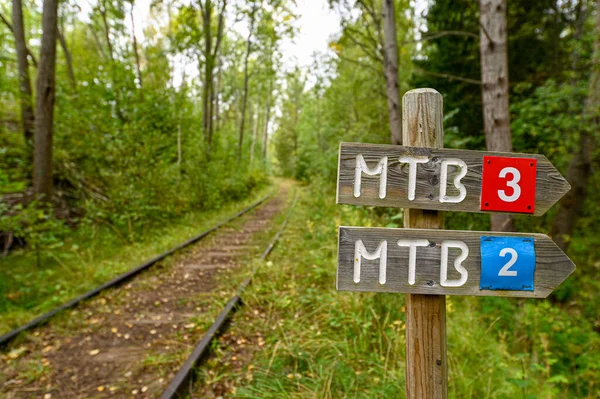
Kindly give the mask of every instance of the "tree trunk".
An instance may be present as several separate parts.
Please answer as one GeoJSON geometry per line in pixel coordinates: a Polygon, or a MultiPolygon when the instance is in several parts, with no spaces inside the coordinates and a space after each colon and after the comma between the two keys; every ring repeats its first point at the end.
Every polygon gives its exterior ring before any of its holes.
{"type": "Polygon", "coordinates": [[[99,9],[102,19],[104,27],[105,38],[107,43],[108,49],[109,57],[111,61],[114,61],[114,57],[112,44],[110,40],[110,28],[107,19],[107,9],[104,1],[101,2],[101,6],[99,9]]]}
{"type": "Polygon", "coordinates": [[[245,59],[244,60],[244,85],[241,108],[241,119],[239,133],[239,138],[237,159],[240,161],[242,157],[243,141],[245,121],[248,92],[249,77],[248,68],[249,57],[251,52],[252,39],[252,35],[254,28],[256,9],[257,11],[257,1],[254,1],[251,12],[250,17],[249,32],[247,38],[245,59]]]}
{"type": "Polygon", "coordinates": [[[219,132],[220,130],[220,103],[219,94],[222,89],[222,61],[220,56],[218,61],[217,78],[217,83],[215,99],[215,111],[216,127],[216,131],[219,132]]]}
{"type": "Polygon", "coordinates": [[[211,27],[212,3],[210,0],[206,0],[204,6],[200,2],[203,21],[204,41],[204,71],[203,94],[203,114],[202,123],[204,136],[207,144],[207,151],[209,151],[210,142],[209,131],[210,109],[211,95],[212,73],[213,68],[212,63],[212,42],[211,27]]]}
{"type": "Polygon", "coordinates": [[[51,201],[53,188],[52,158],[53,154],[52,142],[53,138],[53,125],[55,94],[55,70],[56,64],[57,22],[58,0],[44,0],[43,4],[41,50],[36,87],[37,100],[36,109],[34,152],[34,167],[33,186],[34,194],[45,201],[51,201]]]}
{"type": "Polygon", "coordinates": [[[214,119],[215,93],[214,80],[214,76],[211,76],[210,95],[209,111],[208,142],[209,150],[212,146],[213,137],[214,129],[214,119]]]}
{"type": "MultiPolygon", "coordinates": [[[[0,19],[6,26],[9,30],[10,32],[14,34],[13,26],[11,24],[4,16],[0,11],[0,19]]],[[[37,61],[35,57],[28,46],[26,46],[26,48],[27,54],[31,61],[33,65],[33,66],[37,68],[37,61]]],[[[22,7],[21,9],[21,14],[22,12],[22,7]]]]}
{"type": "Polygon", "coordinates": [[[177,163],[179,171],[179,174],[181,174],[182,154],[182,118],[187,86],[186,81],[186,76],[185,65],[184,65],[182,77],[182,83],[180,89],[180,100],[178,110],[178,123],[177,146],[177,163]]]}
{"type": "Polygon", "coordinates": [[[34,135],[34,128],[35,124],[33,106],[33,101],[31,83],[29,72],[29,65],[27,57],[28,52],[24,30],[24,25],[21,0],[12,0],[12,9],[13,31],[15,40],[18,65],[19,87],[20,95],[21,113],[24,138],[27,146],[31,146],[34,135]]]}
{"type": "MultiPolygon", "coordinates": [[[[572,233],[585,203],[589,180],[592,174],[592,167],[593,155],[596,145],[593,135],[600,127],[600,12],[596,12],[596,31],[592,63],[592,71],[590,76],[588,92],[584,113],[584,120],[590,124],[584,123],[580,130],[579,147],[576,154],[571,161],[567,173],[567,178],[572,188],[561,201],[551,229],[551,236],[558,246],[564,251],[568,249],[572,233]]],[[[597,0],[597,9],[600,10],[600,0],[597,0]]]]}
{"type": "Polygon", "coordinates": [[[72,63],[72,57],[67,45],[67,43],[64,36],[60,30],[57,31],[59,41],[64,54],[67,66],[69,78],[71,83],[72,89],[74,93],[77,91],[77,87],[76,80],[72,63]]]}
{"type": "Polygon", "coordinates": [[[134,54],[136,63],[137,76],[139,84],[140,90],[140,98],[143,102],[143,88],[141,68],[137,40],[135,32],[135,27],[133,11],[133,2],[132,2],[130,11],[130,15],[132,26],[132,34],[134,54]]]}
{"type": "MultiPolygon", "coordinates": [[[[108,55],[110,62],[109,64],[114,76],[114,64],[115,58],[114,49],[110,39],[110,26],[108,23],[106,0],[102,0],[98,3],[100,4],[99,11],[103,22],[105,38],[107,45],[108,51],[108,55]]],[[[121,106],[121,96],[119,87],[117,87],[117,80],[112,77],[112,81],[114,89],[113,90],[115,94],[115,112],[121,122],[125,123],[126,119],[121,106]]],[[[102,49],[101,45],[98,46],[102,49]]],[[[102,53],[105,52],[101,49],[102,53]]]]}
{"type": "Polygon", "coordinates": [[[267,158],[268,131],[268,126],[270,118],[271,97],[273,88],[272,87],[272,80],[269,83],[269,90],[267,94],[265,109],[265,118],[263,132],[263,162],[267,163],[266,162],[267,158]]]}
{"type": "Polygon", "coordinates": [[[199,3],[203,24],[204,40],[204,71],[203,94],[203,119],[202,123],[204,136],[207,143],[207,152],[211,148],[214,129],[214,121],[215,107],[217,108],[216,112],[218,113],[218,104],[215,104],[218,93],[215,92],[214,81],[214,72],[216,60],[218,59],[223,30],[225,12],[227,4],[227,0],[223,0],[219,14],[217,29],[217,34],[213,47],[212,26],[212,16],[215,5],[211,0],[207,0],[203,3],[199,3]]]}
{"type": "MultiPolygon", "coordinates": [[[[509,86],[507,36],[506,0],[480,0],[480,44],[482,91],[482,100],[485,132],[487,149],[493,151],[512,152],[509,109],[509,86]]],[[[496,231],[515,231],[514,216],[502,214],[492,214],[491,219],[491,230],[496,231]]]]}
{"type": "Polygon", "coordinates": [[[398,78],[398,50],[397,35],[395,19],[395,9],[394,0],[383,0],[384,49],[384,61],[387,92],[387,96],[388,112],[392,144],[398,145],[402,144],[402,136],[401,127],[402,119],[398,78]]]}
{"type": "Polygon", "coordinates": [[[255,107],[253,126],[253,132],[251,146],[250,157],[249,168],[251,171],[253,165],[255,148],[258,130],[259,109],[258,102],[257,104],[256,102],[255,107]]]}

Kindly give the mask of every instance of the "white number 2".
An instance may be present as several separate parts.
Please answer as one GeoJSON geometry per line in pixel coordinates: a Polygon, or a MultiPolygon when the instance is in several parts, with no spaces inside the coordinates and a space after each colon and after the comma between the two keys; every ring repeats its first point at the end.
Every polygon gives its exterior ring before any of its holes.
{"type": "Polygon", "coordinates": [[[513,167],[505,167],[500,171],[499,178],[505,178],[508,173],[512,174],[513,178],[512,180],[506,182],[507,186],[513,188],[513,195],[507,196],[505,190],[498,190],[498,194],[501,199],[506,202],[512,202],[517,201],[521,194],[521,189],[518,183],[520,181],[521,177],[519,170],[513,167]]]}
{"type": "Polygon", "coordinates": [[[508,254],[510,254],[511,258],[502,268],[499,272],[497,276],[517,276],[517,271],[511,270],[510,271],[510,267],[514,265],[518,258],[518,254],[516,250],[512,248],[503,248],[500,252],[499,256],[504,257],[508,254]]]}

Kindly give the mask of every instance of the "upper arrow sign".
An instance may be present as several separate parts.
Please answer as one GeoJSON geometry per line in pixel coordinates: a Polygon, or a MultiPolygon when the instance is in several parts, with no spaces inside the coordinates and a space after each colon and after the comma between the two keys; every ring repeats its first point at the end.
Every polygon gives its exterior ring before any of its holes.
{"type": "Polygon", "coordinates": [[[345,291],[392,292],[419,294],[530,297],[545,298],[574,271],[575,265],[549,237],[541,234],[499,233],[442,230],[339,227],[337,289],[345,291]]]}
{"type": "Polygon", "coordinates": [[[341,143],[340,147],[338,173],[337,204],[369,205],[452,211],[479,212],[503,212],[542,215],[570,189],[568,182],[543,155],[531,154],[505,153],[435,148],[428,148],[352,143],[341,143]]]}

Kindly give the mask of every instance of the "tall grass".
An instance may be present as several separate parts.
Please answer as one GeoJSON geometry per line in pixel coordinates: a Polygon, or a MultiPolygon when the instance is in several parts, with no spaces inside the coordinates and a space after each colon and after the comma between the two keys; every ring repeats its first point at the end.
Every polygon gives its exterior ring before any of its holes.
{"type": "MultiPolygon", "coordinates": [[[[246,305],[233,326],[232,335],[250,337],[260,334],[265,337],[264,347],[251,349],[252,357],[243,365],[235,367],[218,362],[211,363],[211,378],[229,381],[232,396],[244,398],[384,398],[405,396],[405,333],[404,296],[400,294],[383,294],[336,292],[335,285],[337,246],[337,227],[341,225],[383,226],[395,223],[388,215],[374,209],[334,205],[334,192],[322,193],[314,186],[303,192],[282,241],[268,263],[259,269],[250,291],[243,296],[246,305]]],[[[598,398],[600,353],[598,335],[589,323],[545,300],[523,300],[465,297],[448,297],[447,308],[449,395],[453,398],[598,398]]],[[[222,356],[233,349],[224,346],[218,351],[222,356]]],[[[209,378],[208,372],[202,372],[200,378],[209,378]]]]}
{"type": "Polygon", "coordinates": [[[0,258],[0,335],[68,300],[101,284],[121,273],[207,229],[257,200],[274,188],[267,186],[256,190],[242,201],[231,202],[211,211],[192,211],[179,218],[171,220],[160,225],[153,224],[151,228],[138,228],[126,237],[108,225],[84,224],[70,234],[61,247],[41,252],[41,267],[37,267],[36,252],[27,249],[17,251],[4,258],[0,258]]]}

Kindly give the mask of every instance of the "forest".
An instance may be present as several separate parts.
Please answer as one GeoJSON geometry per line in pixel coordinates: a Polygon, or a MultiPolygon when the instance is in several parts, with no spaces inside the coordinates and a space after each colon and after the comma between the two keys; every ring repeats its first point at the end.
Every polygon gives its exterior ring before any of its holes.
{"type": "MultiPolygon", "coordinates": [[[[288,214],[289,222],[268,262],[238,261],[243,266],[209,277],[219,288],[190,324],[199,335],[209,326],[235,284],[251,273],[254,277],[241,316],[214,346],[207,370],[197,370],[190,397],[299,398],[406,397],[405,304],[404,295],[336,292],[337,226],[403,227],[402,209],[335,205],[339,143],[402,144],[402,95],[414,88],[433,88],[443,95],[444,148],[544,154],[569,182],[572,190],[542,216],[445,212],[444,229],[545,233],[577,264],[577,270],[546,299],[447,296],[448,398],[600,398],[600,258],[594,248],[600,244],[600,204],[593,195],[600,187],[598,140],[600,120],[600,0],[89,0],[0,0],[0,335],[14,329],[216,224],[268,194],[281,204],[249,242],[265,246],[274,226],[288,214]],[[339,21],[323,49],[315,48],[308,65],[290,55],[290,43],[298,42],[306,31],[320,30],[301,15],[308,9],[318,9],[339,21]]],[[[0,352],[0,396],[11,397],[159,397],[163,385],[140,385],[131,378],[113,384],[106,376],[61,392],[60,350],[85,327],[90,335],[111,317],[92,315],[96,301],[52,319],[38,331],[21,335],[0,352]]],[[[180,348],[176,354],[144,354],[133,374],[171,376],[189,354],[180,348]]],[[[194,339],[182,334],[152,349],[191,346],[194,339]]]]}

